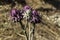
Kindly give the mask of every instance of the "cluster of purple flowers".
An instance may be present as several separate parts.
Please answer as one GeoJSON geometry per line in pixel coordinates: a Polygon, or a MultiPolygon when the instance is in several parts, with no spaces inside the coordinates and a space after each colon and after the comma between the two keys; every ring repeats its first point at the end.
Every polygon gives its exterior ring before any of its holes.
{"type": "Polygon", "coordinates": [[[33,10],[31,16],[31,18],[30,22],[32,23],[36,23],[40,22],[40,17],[37,11],[35,10],[33,10]]]}
{"type": "Polygon", "coordinates": [[[10,11],[11,15],[11,19],[14,21],[20,21],[22,18],[23,17],[22,12],[21,10],[13,9],[10,11]]]}
{"type": "Polygon", "coordinates": [[[30,21],[32,23],[36,23],[40,21],[39,19],[39,15],[37,11],[33,9],[29,6],[25,6],[22,10],[13,9],[11,10],[11,14],[12,20],[16,21],[20,21],[25,18],[26,19],[30,21]]]}

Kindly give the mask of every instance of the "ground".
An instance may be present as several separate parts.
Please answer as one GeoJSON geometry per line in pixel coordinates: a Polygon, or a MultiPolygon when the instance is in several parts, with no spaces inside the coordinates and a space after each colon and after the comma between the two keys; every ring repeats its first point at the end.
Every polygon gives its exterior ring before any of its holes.
{"type": "MultiPolygon", "coordinates": [[[[56,0],[58,1],[53,0],[53,1],[51,0],[52,1],[48,0],[50,1],[42,0],[26,0],[27,5],[31,6],[32,8],[38,10],[39,13],[42,19],[41,18],[41,22],[35,25],[34,37],[32,39],[32,33],[31,36],[31,40],[60,40],[60,24],[59,26],[60,22],[60,15],[59,17],[60,13],[60,9],[59,6],[57,7],[58,4],[57,3],[59,3],[60,1],[56,0]],[[55,1],[56,4],[56,7],[54,3],[55,1]]],[[[4,5],[0,5],[0,40],[26,40],[26,33],[25,35],[23,28],[22,30],[21,26],[19,22],[14,23],[11,19],[10,12],[11,8],[11,4],[6,4],[4,5]]],[[[24,8],[23,7],[21,4],[16,3],[15,8],[20,9],[24,8]]],[[[26,30],[27,34],[29,34],[28,30],[30,29],[28,28],[29,26],[27,28],[26,26],[26,30]]],[[[30,26],[31,30],[34,26],[32,24],[31,23],[30,26]]],[[[22,21],[25,26],[25,24],[26,22],[24,20],[22,21]]]]}

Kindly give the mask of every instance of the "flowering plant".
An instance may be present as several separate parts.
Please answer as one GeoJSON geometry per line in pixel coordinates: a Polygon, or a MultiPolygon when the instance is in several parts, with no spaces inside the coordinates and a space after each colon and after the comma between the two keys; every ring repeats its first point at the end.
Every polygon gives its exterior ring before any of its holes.
{"type": "MultiPolygon", "coordinates": [[[[12,9],[11,12],[11,16],[13,21],[15,22],[19,22],[23,19],[26,19],[27,21],[26,27],[28,24],[28,22],[30,22],[34,24],[34,26],[33,33],[35,28],[35,23],[36,23],[40,22],[40,18],[38,12],[34,9],[33,9],[29,6],[25,6],[22,10],[12,9]]],[[[27,28],[23,28],[23,26],[22,27],[25,31],[26,35],[27,37],[26,29],[27,28]]],[[[27,38],[27,40],[29,40],[28,37],[27,38]]],[[[22,23],[21,22],[21,24],[22,24],[22,23]]]]}

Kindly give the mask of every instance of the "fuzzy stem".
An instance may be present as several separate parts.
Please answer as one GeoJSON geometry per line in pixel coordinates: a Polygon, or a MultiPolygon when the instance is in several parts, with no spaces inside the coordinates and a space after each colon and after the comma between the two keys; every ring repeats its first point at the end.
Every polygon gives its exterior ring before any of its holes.
{"type": "Polygon", "coordinates": [[[26,23],[25,27],[20,20],[21,27],[24,31],[25,35],[26,35],[27,39],[28,40],[28,37],[26,32],[27,22],[26,23]]]}
{"type": "Polygon", "coordinates": [[[29,25],[29,40],[31,40],[30,35],[31,35],[30,30],[30,22],[29,25]]]}
{"type": "MultiPolygon", "coordinates": [[[[30,40],[28,38],[27,32],[25,31],[25,34],[26,34],[27,40],[30,40]]],[[[27,28],[28,25],[28,21],[26,21],[26,25],[25,26],[27,28]]],[[[26,29],[25,30],[26,30],[26,29]]]]}
{"type": "Polygon", "coordinates": [[[34,26],[33,31],[33,35],[32,33],[34,39],[35,28],[35,23],[33,23],[33,28],[34,26]]]}

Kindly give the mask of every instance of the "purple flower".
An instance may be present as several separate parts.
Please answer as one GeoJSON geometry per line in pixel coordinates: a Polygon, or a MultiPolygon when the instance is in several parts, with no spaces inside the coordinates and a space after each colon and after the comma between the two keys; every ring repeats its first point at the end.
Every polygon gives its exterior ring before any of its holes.
{"type": "Polygon", "coordinates": [[[39,15],[37,11],[35,10],[33,10],[32,13],[32,15],[37,16],[39,15]]]}
{"type": "Polygon", "coordinates": [[[37,18],[33,16],[31,20],[31,22],[35,23],[35,22],[39,20],[37,18]]]}
{"type": "Polygon", "coordinates": [[[17,9],[12,9],[10,12],[12,17],[16,16],[16,13],[17,9]]]}
{"type": "Polygon", "coordinates": [[[13,9],[11,11],[11,17],[13,21],[20,21],[21,20],[23,16],[22,15],[22,11],[21,10],[13,9]]]}
{"type": "Polygon", "coordinates": [[[31,7],[26,5],[26,7],[25,5],[23,9],[24,11],[27,10],[31,10],[32,8],[31,7]]]}
{"type": "Polygon", "coordinates": [[[30,22],[33,23],[39,23],[40,22],[40,18],[38,12],[35,10],[33,10],[31,15],[30,22]]]}
{"type": "Polygon", "coordinates": [[[30,17],[30,15],[32,10],[30,9],[33,9],[29,6],[24,6],[23,11],[23,19],[24,17],[27,21],[30,17]]]}

